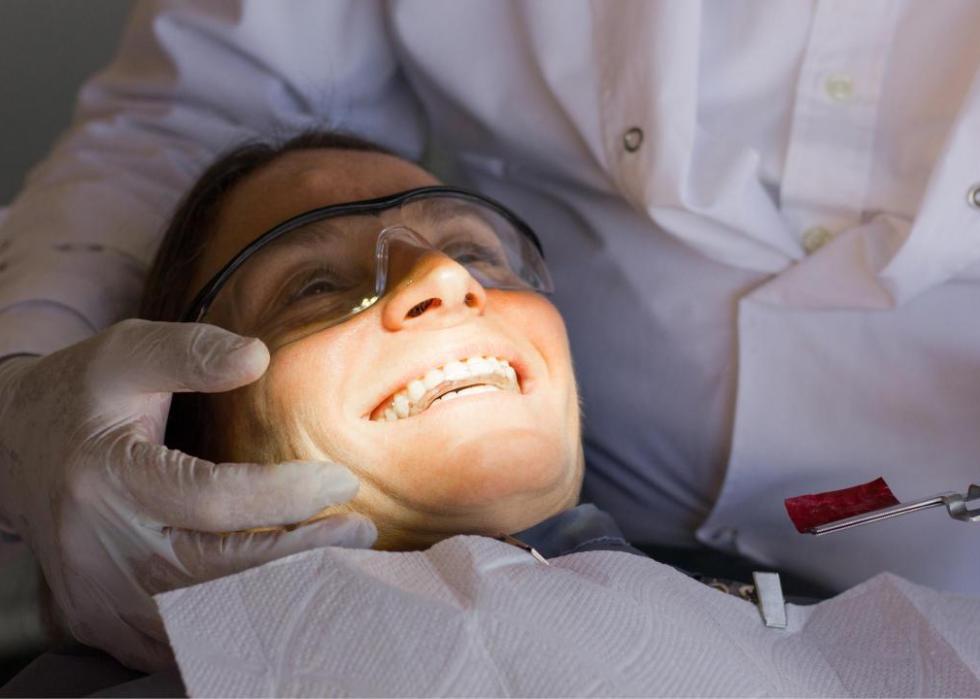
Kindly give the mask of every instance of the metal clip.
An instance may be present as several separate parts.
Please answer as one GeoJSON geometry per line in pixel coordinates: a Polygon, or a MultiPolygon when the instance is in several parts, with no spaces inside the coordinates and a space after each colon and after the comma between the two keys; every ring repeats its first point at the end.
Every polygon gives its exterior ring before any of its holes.
{"type": "Polygon", "coordinates": [[[944,503],[950,516],[960,521],[971,522],[980,522],[980,506],[972,509],[967,507],[967,503],[976,501],[980,502],[980,485],[971,484],[966,495],[958,494],[952,494],[944,496],[944,503]]]}
{"type": "Polygon", "coordinates": [[[809,532],[818,536],[923,510],[945,505],[949,516],[963,522],[980,522],[980,507],[968,508],[967,503],[980,501],[980,485],[971,484],[966,494],[950,492],[939,494],[911,502],[903,503],[842,519],[813,527],[809,532]]]}
{"type": "Polygon", "coordinates": [[[541,563],[547,565],[551,565],[538,551],[526,543],[511,535],[507,534],[502,534],[495,537],[501,541],[513,545],[524,550],[541,563]]]}

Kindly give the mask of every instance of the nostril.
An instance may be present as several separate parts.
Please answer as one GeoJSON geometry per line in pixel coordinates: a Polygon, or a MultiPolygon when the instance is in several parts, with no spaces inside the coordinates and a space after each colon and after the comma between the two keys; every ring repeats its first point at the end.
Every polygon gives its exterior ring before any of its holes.
{"type": "Polygon", "coordinates": [[[475,294],[471,293],[466,293],[464,298],[464,302],[466,306],[471,308],[477,305],[477,298],[475,294]]]}
{"type": "Polygon", "coordinates": [[[435,308],[441,305],[441,300],[434,298],[430,298],[412,307],[405,316],[409,318],[414,318],[419,316],[426,312],[430,308],[435,308]]]}

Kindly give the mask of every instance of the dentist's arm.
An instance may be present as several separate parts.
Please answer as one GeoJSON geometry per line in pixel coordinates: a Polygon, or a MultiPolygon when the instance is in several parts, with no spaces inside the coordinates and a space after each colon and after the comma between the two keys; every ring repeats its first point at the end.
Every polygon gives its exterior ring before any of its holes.
{"type": "Polygon", "coordinates": [[[412,156],[420,151],[420,121],[415,101],[399,74],[379,4],[368,2],[296,2],[211,2],[142,4],[137,7],[115,63],[83,88],[73,127],[32,175],[0,228],[0,359],[0,419],[0,525],[27,539],[43,569],[68,628],[80,640],[106,649],[134,668],[154,669],[169,660],[164,637],[150,594],[232,572],[305,548],[330,544],[365,546],[374,541],[373,525],[353,515],[271,534],[218,534],[222,532],[298,523],[326,506],[352,498],[358,484],[345,469],[328,463],[212,464],[161,446],[170,394],[175,391],[222,391],[250,382],[266,369],[266,348],[215,328],[119,320],[135,313],[145,273],[170,210],[200,170],[221,151],[253,134],[287,134],[316,126],[352,130],[412,156]]]}

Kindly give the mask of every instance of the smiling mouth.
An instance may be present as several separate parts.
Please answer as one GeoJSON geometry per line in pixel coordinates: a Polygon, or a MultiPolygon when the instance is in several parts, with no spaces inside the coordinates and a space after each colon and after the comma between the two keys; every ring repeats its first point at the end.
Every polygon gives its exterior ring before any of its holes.
{"type": "Polygon", "coordinates": [[[413,380],[379,406],[372,414],[372,420],[390,422],[417,415],[425,411],[437,403],[451,400],[468,395],[502,391],[520,393],[520,388],[516,372],[506,360],[490,357],[474,356],[461,361],[451,361],[443,366],[431,369],[424,375],[413,380]]]}

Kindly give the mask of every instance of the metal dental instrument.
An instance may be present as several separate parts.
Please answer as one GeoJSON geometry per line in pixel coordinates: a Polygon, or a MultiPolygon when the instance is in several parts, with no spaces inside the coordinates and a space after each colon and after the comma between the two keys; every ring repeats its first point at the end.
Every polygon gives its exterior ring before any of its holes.
{"type": "Polygon", "coordinates": [[[851,528],[944,505],[950,517],[965,522],[980,522],[980,485],[971,484],[966,494],[951,492],[943,493],[915,501],[894,505],[812,527],[807,532],[818,536],[851,528]],[[974,507],[969,507],[969,503],[975,503],[974,507]]]}
{"type": "Polygon", "coordinates": [[[513,536],[506,534],[501,534],[496,537],[500,541],[507,543],[522,549],[529,553],[534,558],[541,563],[551,566],[550,564],[538,551],[528,544],[513,536]]]}

